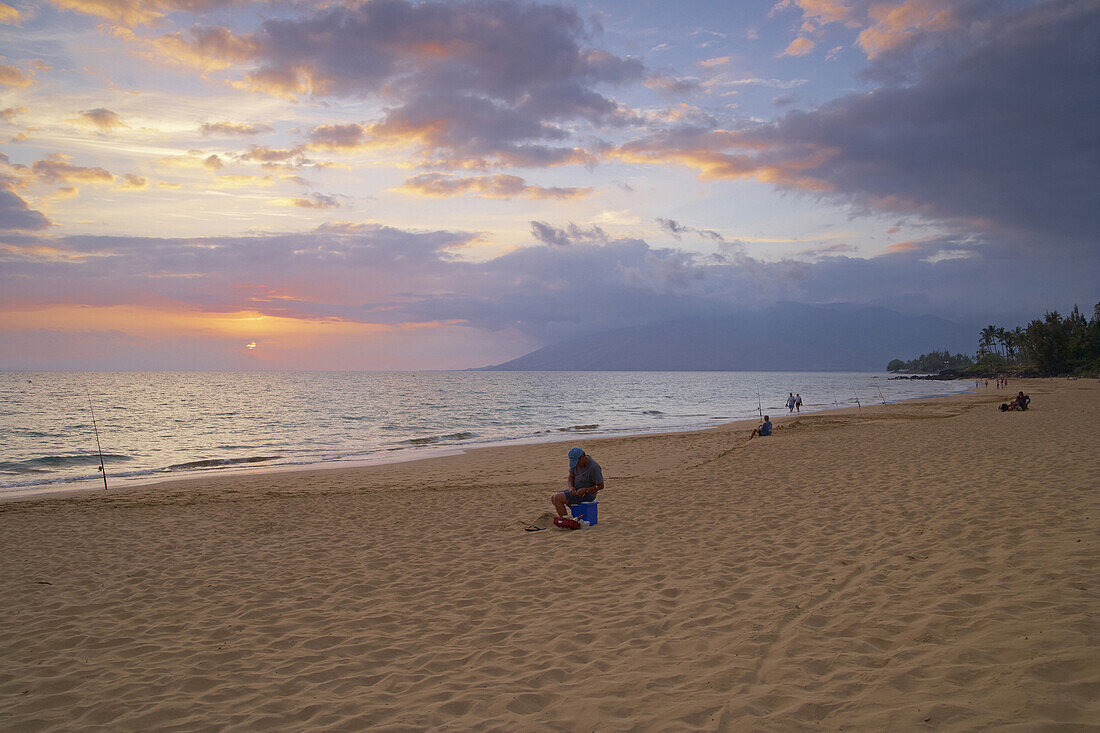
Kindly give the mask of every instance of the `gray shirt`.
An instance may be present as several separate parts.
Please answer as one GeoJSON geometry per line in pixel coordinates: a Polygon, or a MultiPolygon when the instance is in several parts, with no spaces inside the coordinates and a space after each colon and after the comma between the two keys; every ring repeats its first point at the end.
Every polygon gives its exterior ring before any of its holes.
{"type": "Polygon", "coordinates": [[[595,486],[604,481],[601,468],[594,460],[589,456],[587,464],[583,469],[579,466],[570,469],[569,474],[573,481],[574,488],[579,489],[586,489],[595,486]]]}

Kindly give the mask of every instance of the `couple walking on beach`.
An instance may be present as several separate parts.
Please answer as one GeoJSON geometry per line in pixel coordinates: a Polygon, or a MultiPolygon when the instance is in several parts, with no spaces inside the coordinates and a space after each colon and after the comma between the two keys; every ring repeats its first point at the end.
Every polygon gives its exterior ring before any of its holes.
{"type": "Polygon", "coordinates": [[[790,414],[797,410],[798,414],[802,405],[802,399],[800,394],[790,393],[785,405],[788,407],[790,414]]]}

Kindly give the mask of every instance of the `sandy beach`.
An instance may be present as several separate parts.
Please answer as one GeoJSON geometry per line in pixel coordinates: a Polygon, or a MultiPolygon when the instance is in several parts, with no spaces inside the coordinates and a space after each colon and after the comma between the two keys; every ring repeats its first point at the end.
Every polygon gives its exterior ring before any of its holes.
{"type": "Polygon", "coordinates": [[[598,526],[582,531],[522,531],[549,509],[548,495],[565,484],[567,444],[498,447],[442,458],[376,467],[223,477],[0,505],[0,728],[7,730],[497,730],[501,731],[746,730],[1100,730],[1100,381],[1030,380],[1010,384],[1032,395],[1031,411],[1000,413],[1005,394],[985,387],[972,394],[797,417],[775,414],[776,435],[748,441],[749,423],[705,431],[582,442],[606,473],[598,526]]]}

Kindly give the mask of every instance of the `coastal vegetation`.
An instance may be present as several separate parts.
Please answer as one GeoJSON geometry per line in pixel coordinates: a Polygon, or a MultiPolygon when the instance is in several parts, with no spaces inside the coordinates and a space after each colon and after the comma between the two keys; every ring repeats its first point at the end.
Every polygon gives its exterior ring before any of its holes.
{"type": "Polygon", "coordinates": [[[963,353],[952,354],[947,350],[933,350],[927,354],[923,354],[916,358],[908,361],[897,359],[892,360],[887,367],[887,371],[913,374],[931,374],[946,370],[962,370],[972,366],[974,362],[972,358],[963,353]]]}
{"type": "Polygon", "coordinates": [[[906,373],[935,373],[945,371],[956,371],[968,376],[1008,373],[1024,376],[1080,376],[1100,374],[1100,302],[1094,306],[1092,319],[1087,319],[1076,305],[1066,317],[1055,311],[1051,311],[1021,327],[1009,329],[990,324],[980,331],[975,357],[963,354],[953,355],[946,351],[934,351],[909,361],[894,359],[887,366],[888,371],[906,373]]]}

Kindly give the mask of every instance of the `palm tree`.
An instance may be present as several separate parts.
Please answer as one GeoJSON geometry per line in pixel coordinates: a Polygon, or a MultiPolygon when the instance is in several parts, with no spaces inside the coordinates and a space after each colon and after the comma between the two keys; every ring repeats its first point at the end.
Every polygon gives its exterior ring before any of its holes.
{"type": "Polygon", "coordinates": [[[981,330],[978,350],[980,356],[992,357],[993,353],[992,348],[997,337],[997,327],[993,325],[989,325],[981,330]]]}

